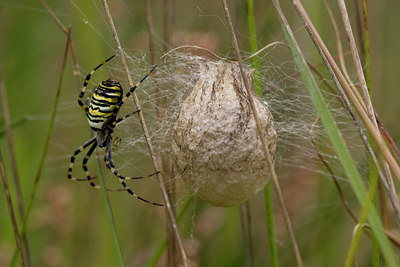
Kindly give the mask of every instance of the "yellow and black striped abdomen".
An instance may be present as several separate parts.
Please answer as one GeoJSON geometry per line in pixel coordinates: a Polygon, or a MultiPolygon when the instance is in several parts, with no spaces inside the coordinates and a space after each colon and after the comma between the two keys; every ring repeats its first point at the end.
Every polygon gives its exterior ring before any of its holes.
{"type": "Polygon", "coordinates": [[[90,127],[95,131],[101,131],[105,129],[115,118],[115,111],[117,104],[121,101],[123,92],[122,88],[119,82],[109,79],[102,82],[93,92],[90,99],[88,110],[86,114],[89,122],[90,127]]]}

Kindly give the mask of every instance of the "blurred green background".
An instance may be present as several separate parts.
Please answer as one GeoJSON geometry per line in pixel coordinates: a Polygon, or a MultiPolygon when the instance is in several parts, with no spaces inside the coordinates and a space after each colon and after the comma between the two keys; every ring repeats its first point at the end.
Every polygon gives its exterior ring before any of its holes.
{"type": "MultiPolygon", "coordinates": [[[[69,54],[55,125],[27,231],[34,266],[116,266],[117,260],[100,192],[84,184],[69,182],[66,177],[70,154],[90,136],[85,117],[76,100],[85,75],[95,66],[117,51],[100,1],[47,1],[65,26],[72,25],[72,37],[81,74],[75,76],[69,54]]],[[[39,1],[22,1],[0,0],[0,64],[13,126],[13,139],[25,206],[28,202],[42,151],[60,73],[66,38],[39,1]]],[[[300,158],[291,167],[276,165],[278,176],[283,173],[282,186],[305,266],[338,266],[343,264],[351,239],[354,223],[344,209],[331,179],[322,178],[316,170],[292,167],[309,159],[300,158]]],[[[179,226],[192,266],[246,266],[246,246],[243,240],[240,207],[218,208],[197,200],[191,203],[179,226]]],[[[397,143],[400,137],[398,67],[400,37],[398,33],[400,2],[393,0],[381,1],[369,1],[368,16],[371,42],[373,102],[381,119],[397,143]]],[[[164,44],[169,49],[180,45],[191,44],[205,47],[223,56],[233,56],[234,52],[220,1],[168,0],[171,25],[167,36],[171,46],[165,43],[163,15],[166,9],[161,1],[150,1],[155,33],[156,58],[162,55],[164,44]]],[[[110,194],[125,261],[128,266],[143,266],[153,254],[155,249],[165,236],[165,214],[164,209],[146,205],[123,192],[110,194]]],[[[144,1],[110,1],[110,6],[121,41],[132,57],[140,57],[149,50],[144,1]]],[[[268,266],[268,255],[263,198],[262,193],[250,201],[251,223],[254,246],[253,260],[256,266],[268,266]]],[[[255,0],[255,18],[259,48],[273,41],[285,41],[271,1],[255,0]]],[[[0,192],[0,266],[7,266],[13,254],[15,243],[2,186],[0,192]]],[[[332,26],[322,1],[303,1],[310,15],[325,41],[335,55],[336,47],[332,26]]],[[[242,51],[250,53],[246,1],[238,0],[229,3],[242,51]]],[[[294,266],[295,260],[278,207],[275,214],[280,266],[294,266]]],[[[286,0],[283,5],[302,47],[313,63],[318,64],[320,60],[293,9],[286,0]]],[[[154,179],[150,182],[138,181],[134,186],[136,192],[148,199],[161,201],[161,195],[154,179]]],[[[14,197],[10,157],[5,136],[1,134],[0,144],[12,193],[14,197]]],[[[371,244],[366,237],[357,256],[360,266],[369,266],[371,244]]],[[[152,171],[150,158],[144,154],[137,160],[143,167],[125,168],[123,172],[136,171],[144,174],[152,171]]],[[[273,58],[289,63],[293,60],[287,49],[278,49],[273,52],[273,58]]],[[[357,215],[359,209],[346,181],[342,181],[347,198],[357,215]]],[[[347,1],[352,22],[357,19],[354,1],[347,1]]],[[[332,1],[331,6],[344,36],[336,2],[332,1]]],[[[94,82],[98,83],[106,75],[107,69],[95,75],[94,82]]],[[[185,195],[189,194],[183,186],[175,193],[185,195]]],[[[158,265],[163,267],[166,263],[164,257],[158,265]]],[[[182,202],[177,201],[177,211],[182,207],[182,202]]],[[[324,168],[317,161],[314,168],[324,168]]],[[[349,50],[343,36],[345,51],[349,50]]],[[[94,159],[90,167],[95,170],[94,159]]],[[[82,171],[77,163],[76,169],[82,171]]]]}

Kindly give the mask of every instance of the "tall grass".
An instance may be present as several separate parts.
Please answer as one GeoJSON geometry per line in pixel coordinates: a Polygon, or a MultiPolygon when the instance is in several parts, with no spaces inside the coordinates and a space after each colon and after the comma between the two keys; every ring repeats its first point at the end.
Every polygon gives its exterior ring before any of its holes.
{"type": "MultiPolygon", "coordinates": [[[[7,127],[1,130],[0,148],[7,178],[18,172],[21,188],[11,181],[7,189],[0,188],[0,196],[9,194],[15,213],[7,211],[5,197],[0,199],[0,252],[0,266],[14,265],[31,260],[33,266],[107,265],[120,266],[163,266],[168,264],[166,253],[168,246],[165,223],[180,231],[168,236],[180,240],[180,248],[171,251],[177,259],[187,257],[187,265],[246,266],[296,266],[340,266],[344,264],[364,266],[397,266],[398,224],[396,182],[388,178],[398,175],[397,161],[389,159],[395,147],[386,145],[379,131],[363,126],[364,115],[357,115],[358,110],[350,100],[351,109],[366,137],[369,133],[370,158],[370,180],[363,179],[368,169],[354,157],[363,149],[349,151],[348,137],[341,133],[330,113],[332,109],[320,93],[323,80],[344,86],[334,69],[332,77],[318,63],[324,60],[314,58],[313,71],[318,68],[320,81],[304,62],[305,56],[317,54],[309,45],[309,37],[304,34],[307,28],[291,15],[286,22],[278,17],[270,2],[254,0],[238,1],[237,13],[230,1],[236,23],[235,32],[242,54],[253,54],[267,42],[287,40],[292,54],[276,49],[253,56],[251,63],[255,71],[254,87],[257,94],[265,94],[265,78],[256,73],[268,67],[269,59],[278,59],[279,71],[301,71],[301,76],[290,72],[287,77],[307,86],[313,104],[333,146],[341,167],[323,176],[325,166],[316,165],[303,176],[297,174],[304,157],[294,164],[299,168],[280,166],[281,160],[275,166],[284,197],[290,211],[289,215],[302,261],[294,256],[284,223],[274,210],[282,211],[274,197],[275,190],[269,183],[264,191],[264,202],[259,196],[248,202],[251,212],[251,224],[244,223],[253,239],[242,239],[238,208],[226,209],[212,207],[205,202],[187,197],[187,190],[177,179],[175,192],[177,196],[175,222],[170,223],[162,210],[137,203],[124,193],[99,192],[79,183],[68,183],[66,175],[70,153],[89,133],[83,113],[75,102],[85,71],[94,63],[117,50],[102,6],[93,2],[62,2],[45,4],[25,3],[18,4],[7,0],[0,3],[0,60],[7,92],[11,138],[14,142],[14,156],[8,149],[7,127]],[[59,52],[64,48],[69,22],[74,27],[64,54],[59,52]],[[26,209],[24,222],[18,215],[19,201],[26,209]],[[29,235],[30,258],[23,240],[24,233],[29,235]],[[297,183],[301,178],[311,184],[306,191],[297,183]],[[390,165],[377,164],[380,152],[390,165]],[[73,53],[71,63],[67,59],[67,48],[73,53]],[[280,177],[286,167],[294,172],[280,177]],[[337,188],[333,186],[329,174],[335,177],[337,188]],[[296,69],[285,68],[295,60],[296,69]],[[382,206],[386,213],[377,213],[382,206]],[[380,187],[383,200],[379,197],[380,187]]],[[[232,40],[220,1],[203,1],[193,0],[178,2],[165,0],[161,6],[147,0],[130,3],[108,1],[125,55],[134,57],[150,49],[151,61],[156,64],[163,50],[187,44],[202,46],[218,55],[235,57],[232,40]]],[[[373,23],[363,29],[365,49],[365,82],[381,119],[396,142],[400,134],[396,113],[396,102],[399,97],[396,79],[391,78],[397,66],[399,38],[396,33],[394,22],[387,23],[386,19],[400,20],[395,12],[400,6],[397,2],[382,4],[370,2],[367,16],[367,1],[362,1],[365,20],[372,17],[373,23]]],[[[328,18],[315,15],[322,10],[307,9],[315,26],[327,32],[325,42],[334,45],[328,18]]],[[[345,47],[338,53],[346,62],[350,78],[354,79],[357,69],[350,65],[350,49],[345,47]]],[[[134,183],[143,194],[157,195],[156,182],[134,183]]],[[[292,6],[282,2],[282,13],[295,14],[292,6]]],[[[347,42],[346,32],[338,22],[340,42],[347,42]]],[[[342,15],[330,1],[333,15],[338,20],[342,15]]],[[[94,78],[94,84],[102,79],[100,74],[94,78]]],[[[88,165],[92,168],[96,165],[92,158],[88,165]]],[[[102,176],[98,175],[100,184],[104,186],[102,176]]],[[[110,183],[109,177],[104,175],[105,183],[110,183]]],[[[355,18],[353,11],[349,11],[351,19],[355,18]]],[[[133,172],[143,166],[133,166],[133,172]]],[[[336,47],[330,47],[330,52],[336,51],[336,47]]],[[[139,153],[133,152],[133,157],[139,157],[139,153]]],[[[366,110],[360,100],[361,110],[366,110]]]]}

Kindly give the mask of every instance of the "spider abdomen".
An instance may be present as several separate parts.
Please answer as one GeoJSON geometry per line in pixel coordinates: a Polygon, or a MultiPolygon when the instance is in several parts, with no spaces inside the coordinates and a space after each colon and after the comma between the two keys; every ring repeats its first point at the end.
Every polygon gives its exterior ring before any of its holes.
{"type": "Polygon", "coordinates": [[[109,79],[102,82],[92,93],[88,107],[87,116],[90,127],[95,131],[99,131],[103,130],[115,120],[115,111],[118,105],[122,98],[123,91],[121,86],[119,82],[109,79]]]}

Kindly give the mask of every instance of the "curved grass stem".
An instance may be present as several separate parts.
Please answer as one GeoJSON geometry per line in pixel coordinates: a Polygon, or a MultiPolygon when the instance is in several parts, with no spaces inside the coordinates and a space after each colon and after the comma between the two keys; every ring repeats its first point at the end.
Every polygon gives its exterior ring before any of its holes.
{"type": "MultiPolygon", "coordinates": [[[[316,82],[305,62],[304,57],[299,47],[292,31],[281,8],[278,0],[273,0],[279,15],[284,33],[289,43],[295,60],[309,91],[311,98],[331,141],[356,196],[360,204],[364,207],[368,204],[368,198],[361,177],[355,165],[347,147],[335,122],[324,100],[316,82]]],[[[293,5],[301,18],[326,65],[335,70],[335,74],[334,79],[338,79],[345,88],[353,105],[358,112],[368,129],[377,141],[378,146],[383,146],[383,149],[387,148],[380,138],[379,133],[374,132],[375,130],[371,122],[349,87],[330,54],[315,28],[312,24],[300,1],[294,0],[293,5]]],[[[382,225],[376,210],[373,206],[370,206],[367,216],[371,226],[371,228],[379,243],[382,253],[387,261],[389,266],[397,266],[397,260],[385,234],[384,234],[382,225]]],[[[397,163],[391,161],[394,173],[396,171],[397,163]]],[[[386,157],[389,158],[389,155],[386,150],[386,157]]],[[[395,175],[400,175],[400,171],[395,175]]]]}
{"type": "Polygon", "coordinates": [[[232,41],[234,46],[240,69],[242,77],[247,93],[247,95],[257,127],[257,132],[262,144],[262,148],[271,173],[273,183],[278,197],[279,203],[282,209],[284,219],[288,232],[293,248],[298,266],[303,266],[303,265],[300,253],[294,233],[290,218],[287,211],[286,207],[277,177],[274,169],[274,165],[270,154],[268,148],[258,116],[257,110],[256,110],[253,96],[253,92],[251,90],[245,73],[243,67],[243,62],[240,53],[239,47],[232,23],[229,10],[227,5],[226,0],[222,0],[228,26],[230,30],[232,41]]]}
{"type": "MultiPolygon", "coordinates": [[[[167,191],[163,183],[162,174],[159,172],[156,174],[159,184],[164,200],[169,220],[174,233],[178,248],[180,252],[181,258],[184,266],[188,266],[188,262],[181,238],[178,229],[175,218],[168,195],[167,191]]],[[[108,22],[112,32],[123,66],[124,72],[128,81],[129,86],[132,87],[135,86],[131,77],[123,49],[120,42],[111,14],[108,4],[106,0],[102,0],[108,22]]],[[[142,112],[138,112],[141,125],[153,164],[155,170],[158,171],[160,170],[152,144],[150,138],[149,132],[142,112]]],[[[134,91],[132,94],[137,110],[141,110],[141,105],[137,96],[134,91]]]]}

